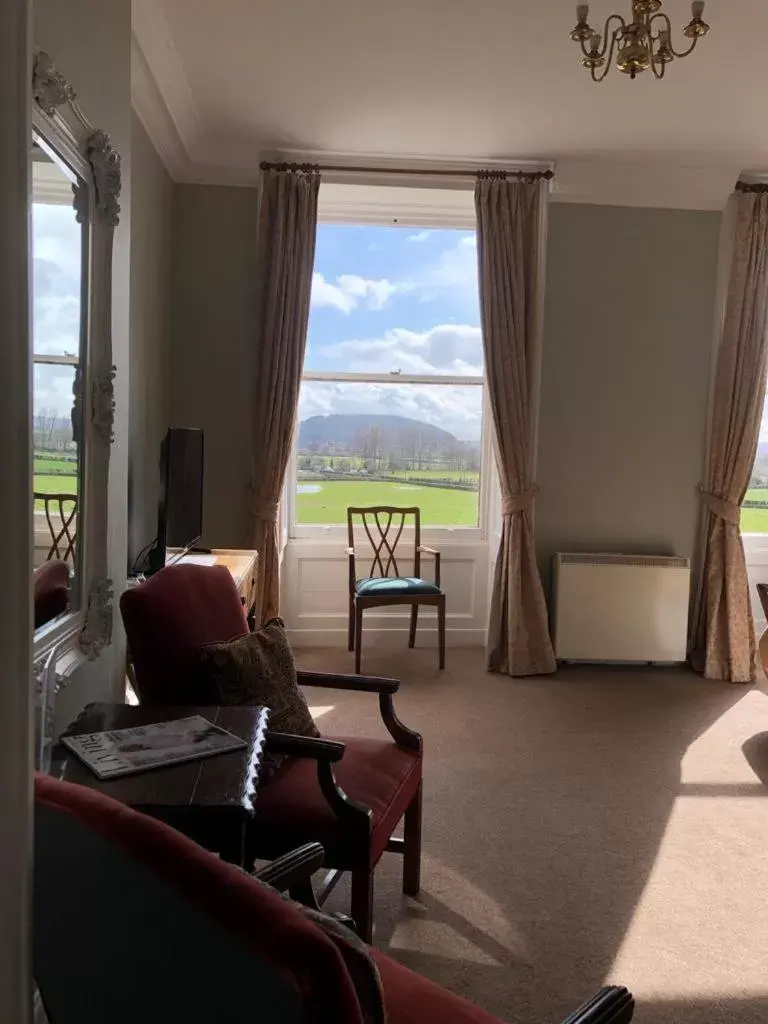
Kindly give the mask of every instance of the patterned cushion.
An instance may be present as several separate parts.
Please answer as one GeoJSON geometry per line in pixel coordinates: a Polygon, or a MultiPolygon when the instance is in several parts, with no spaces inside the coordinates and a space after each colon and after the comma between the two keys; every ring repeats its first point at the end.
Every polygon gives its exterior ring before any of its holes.
{"type": "Polygon", "coordinates": [[[361,596],[398,596],[411,594],[432,595],[437,595],[442,592],[435,584],[415,577],[376,577],[357,580],[355,584],[356,593],[361,596]]]}
{"type": "Polygon", "coordinates": [[[198,653],[200,673],[207,687],[215,689],[216,703],[223,705],[243,705],[260,704],[270,709],[269,727],[274,731],[313,737],[321,736],[309,712],[305,697],[298,686],[293,658],[282,620],[272,619],[258,630],[225,643],[210,643],[201,647],[198,653]]]}

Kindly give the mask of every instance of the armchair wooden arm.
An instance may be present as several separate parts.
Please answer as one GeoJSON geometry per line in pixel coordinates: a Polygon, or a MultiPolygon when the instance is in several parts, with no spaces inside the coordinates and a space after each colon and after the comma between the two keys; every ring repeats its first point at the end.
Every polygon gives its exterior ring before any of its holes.
{"type": "Polygon", "coordinates": [[[295,757],[316,760],[318,784],[328,803],[340,819],[366,827],[372,815],[372,811],[347,796],[336,781],[332,765],[342,759],[346,746],[338,741],[273,732],[267,735],[265,746],[267,752],[284,754],[295,757]]]}
{"type": "Polygon", "coordinates": [[[421,750],[423,741],[419,733],[410,729],[400,721],[395,712],[392,697],[399,689],[399,680],[382,677],[371,677],[330,673],[320,673],[301,670],[297,670],[297,679],[300,685],[378,693],[380,712],[383,722],[396,744],[406,749],[421,750]]]}
{"type": "Polygon", "coordinates": [[[354,547],[347,547],[346,551],[348,558],[348,580],[350,596],[354,595],[355,591],[356,572],[355,553],[354,547]]]}
{"type": "Polygon", "coordinates": [[[634,1007],[634,1000],[631,994],[625,987],[615,986],[608,986],[603,988],[566,1019],[563,1024],[628,1024],[632,1019],[634,1007]]]}
{"type": "Polygon", "coordinates": [[[419,553],[425,554],[434,557],[435,561],[435,585],[440,588],[441,582],[441,556],[439,550],[423,545],[419,545],[417,549],[419,553]]]}
{"type": "Polygon", "coordinates": [[[266,752],[277,753],[297,757],[313,759],[321,763],[331,764],[339,761],[343,756],[345,748],[343,743],[326,739],[275,732],[268,732],[265,745],[266,752]]]}
{"type": "Polygon", "coordinates": [[[254,872],[254,877],[281,892],[290,890],[310,879],[311,875],[322,867],[324,859],[324,848],[318,843],[313,842],[304,845],[278,858],[259,870],[254,872]]]}
{"type": "Polygon", "coordinates": [[[400,685],[398,680],[385,677],[372,677],[357,675],[317,672],[305,670],[297,670],[297,677],[299,685],[348,690],[356,690],[366,692],[395,694],[398,690],[400,685]]]}

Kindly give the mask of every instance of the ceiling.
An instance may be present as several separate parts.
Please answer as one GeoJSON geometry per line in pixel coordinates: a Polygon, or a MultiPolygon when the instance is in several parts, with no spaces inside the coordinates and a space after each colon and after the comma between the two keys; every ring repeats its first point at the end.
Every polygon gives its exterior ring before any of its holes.
{"type": "MultiPolygon", "coordinates": [[[[134,100],[140,116],[175,177],[181,180],[240,183],[253,182],[259,159],[281,153],[330,154],[376,162],[376,158],[439,161],[550,160],[556,164],[556,188],[562,198],[612,202],[628,195],[646,205],[720,206],[740,171],[768,171],[768,64],[764,58],[764,41],[768,36],[768,4],[763,0],[710,0],[704,15],[713,29],[690,58],[671,64],[662,83],[645,74],[633,82],[613,71],[602,85],[592,83],[578,61],[578,46],[568,38],[575,18],[574,3],[561,0],[291,0],[134,0],[134,100]]],[[[612,12],[628,13],[629,0],[594,0],[589,19],[595,25],[612,12]]],[[[687,0],[665,0],[664,7],[677,29],[691,17],[687,0]]]]}

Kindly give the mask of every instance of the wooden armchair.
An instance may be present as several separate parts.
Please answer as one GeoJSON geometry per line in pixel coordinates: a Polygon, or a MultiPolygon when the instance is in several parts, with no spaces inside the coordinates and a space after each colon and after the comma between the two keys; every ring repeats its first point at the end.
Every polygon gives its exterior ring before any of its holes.
{"type": "Polygon", "coordinates": [[[361,659],[363,612],[368,608],[405,604],[410,606],[409,648],[415,647],[418,610],[421,605],[436,606],[438,619],[439,668],[445,668],[445,595],[441,588],[439,551],[421,544],[420,508],[416,507],[371,506],[347,508],[349,584],[349,610],[348,649],[355,652],[355,673],[361,673],[361,659]],[[410,518],[413,522],[413,576],[401,576],[396,558],[397,547],[410,518]],[[355,550],[356,526],[361,527],[373,552],[373,557],[367,577],[358,578],[355,550]],[[421,558],[422,554],[435,558],[435,583],[421,579],[421,558]]]}
{"type": "Polygon", "coordinates": [[[76,495],[66,493],[58,494],[39,492],[33,492],[34,504],[42,503],[52,542],[46,557],[48,561],[54,558],[74,563],[76,551],[76,532],[78,500],[76,495]],[[65,510],[65,504],[69,507],[65,510]]]}
{"type": "MultiPolygon", "coordinates": [[[[269,732],[267,751],[289,755],[258,795],[253,824],[247,837],[247,858],[273,859],[309,842],[320,842],[325,850],[324,864],[329,870],[317,897],[322,904],[345,870],[351,872],[351,915],[362,938],[371,941],[373,918],[373,882],[375,866],[386,850],[403,854],[403,892],[418,893],[420,878],[422,782],[422,738],[399,721],[392,700],[399,687],[398,680],[298,671],[300,685],[363,691],[378,695],[382,717],[393,741],[362,738],[312,738],[269,732]],[[392,836],[401,818],[405,822],[402,840],[392,836]]],[[[167,567],[121,596],[120,606],[132,661],[137,693],[141,702],[170,705],[218,703],[215,695],[207,694],[194,684],[198,648],[207,643],[228,641],[249,631],[235,583],[226,568],[181,564],[167,567]]]]}

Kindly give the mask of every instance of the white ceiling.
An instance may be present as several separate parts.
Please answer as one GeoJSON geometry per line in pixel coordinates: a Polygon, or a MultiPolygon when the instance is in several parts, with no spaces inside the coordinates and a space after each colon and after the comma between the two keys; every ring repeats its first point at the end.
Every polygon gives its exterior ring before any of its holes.
{"type": "MultiPolygon", "coordinates": [[[[567,0],[312,0],[134,0],[134,81],[137,110],[175,175],[182,180],[252,182],[260,158],[282,152],[435,160],[539,160],[556,162],[558,190],[569,198],[619,202],[627,191],[649,203],[661,188],[661,205],[719,206],[740,170],[768,171],[768,66],[764,54],[768,28],[768,4],[763,0],[710,0],[704,15],[713,28],[692,56],[669,66],[665,80],[657,83],[648,72],[633,82],[613,71],[600,86],[589,81],[570,36],[576,6],[567,0]]],[[[629,0],[594,0],[589,17],[594,25],[613,12],[627,13],[629,0]]],[[[664,9],[678,27],[691,17],[687,0],[665,0],[664,9]]]]}

